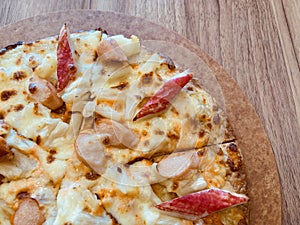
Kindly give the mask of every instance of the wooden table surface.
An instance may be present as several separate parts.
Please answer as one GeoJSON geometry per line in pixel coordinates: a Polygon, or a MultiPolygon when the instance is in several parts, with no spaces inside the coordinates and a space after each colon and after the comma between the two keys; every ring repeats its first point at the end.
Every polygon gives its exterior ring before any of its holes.
{"type": "MultiPolygon", "coordinates": [[[[300,0],[294,0],[154,0],[149,1],[137,0],[130,0],[126,1],[120,0],[50,0],[46,1],[24,0],[1,0],[1,6],[0,27],[10,24],[22,19],[37,15],[60,10],[77,9],[92,9],[118,12],[141,17],[175,31],[197,44],[229,72],[245,93],[256,110],[265,128],[273,149],[279,172],[282,189],[282,211],[283,215],[282,224],[291,224],[298,225],[300,221],[300,76],[300,0]]],[[[95,26],[99,25],[95,20],[95,26]]]]}

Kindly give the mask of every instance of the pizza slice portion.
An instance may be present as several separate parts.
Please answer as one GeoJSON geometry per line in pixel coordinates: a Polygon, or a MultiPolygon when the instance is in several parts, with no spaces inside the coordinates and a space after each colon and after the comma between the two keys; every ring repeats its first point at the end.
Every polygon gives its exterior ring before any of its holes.
{"type": "Polygon", "coordinates": [[[234,142],[223,144],[215,145],[194,150],[179,152],[157,157],[152,159],[143,159],[135,162],[129,165],[120,164],[112,166],[98,177],[97,185],[93,185],[92,192],[96,193],[106,211],[120,224],[193,224],[197,223],[208,224],[235,224],[247,222],[247,204],[248,200],[246,186],[246,180],[245,167],[240,150],[234,142]]]}
{"type": "MultiPolygon", "coordinates": [[[[103,58],[108,48],[98,47],[97,51],[100,56],[97,60],[102,66],[101,75],[94,73],[90,74],[91,87],[90,100],[86,103],[82,114],[84,123],[89,120],[90,129],[94,129],[101,120],[105,121],[110,120],[118,123],[126,127],[139,138],[139,142],[133,147],[123,148],[128,162],[140,157],[149,157],[184,150],[199,148],[209,145],[227,142],[235,139],[224,112],[220,109],[215,101],[201,86],[193,74],[189,70],[184,71],[177,68],[170,58],[151,52],[140,46],[139,41],[136,37],[126,38],[117,34],[117,36],[103,37],[101,43],[108,39],[116,40],[113,44],[118,46],[118,51],[114,51],[114,58],[118,53],[120,58],[127,56],[126,60],[116,60],[109,57],[103,58]],[[128,46],[135,51],[129,53],[125,51],[128,46]]],[[[123,158],[122,162],[127,161],[123,158]]]]}
{"type": "MultiPolygon", "coordinates": [[[[140,196],[140,186],[147,185],[161,201],[167,201],[201,191],[217,188],[234,193],[245,193],[246,178],[241,154],[233,140],[235,139],[225,115],[210,95],[202,89],[197,80],[192,78],[189,71],[180,70],[167,58],[143,49],[124,59],[124,50],[122,54],[122,41],[129,43],[134,40],[118,36],[116,40],[119,47],[114,44],[109,47],[118,50],[104,59],[98,58],[103,65],[102,75],[106,77],[105,82],[99,82],[97,74],[93,74],[91,78],[91,99],[85,106],[83,113],[84,122],[75,145],[78,155],[83,162],[103,177],[113,182],[112,187],[100,189],[99,194],[106,210],[114,216],[116,220],[126,224],[121,218],[130,218],[134,221],[133,212],[124,210],[123,198],[132,205],[145,205],[141,201],[144,197],[140,196]],[[125,189],[133,186],[138,189],[133,196],[124,194],[125,189]],[[189,158],[195,157],[195,152],[202,158],[195,162],[189,158]],[[179,79],[185,80],[182,84],[174,85],[179,79]],[[235,155],[230,153],[230,149],[234,149],[235,155]],[[201,166],[205,167],[201,173],[201,166]]],[[[209,215],[202,219],[198,218],[208,224],[212,221],[231,220],[230,216],[226,217],[228,213],[233,213],[237,222],[246,220],[247,214],[244,205],[230,208],[209,215]]],[[[240,203],[247,203],[246,196],[240,203]]],[[[134,216],[140,220],[139,215],[134,216]]],[[[164,211],[159,213],[164,216],[164,211]]],[[[147,202],[151,201],[146,197],[147,202]]],[[[178,220],[182,219],[175,216],[178,220]]]]}
{"type": "Polygon", "coordinates": [[[196,220],[200,220],[205,224],[227,224],[229,220],[234,221],[234,225],[240,222],[246,223],[248,214],[247,207],[247,187],[245,166],[241,151],[235,142],[208,146],[193,151],[173,153],[162,158],[158,163],[157,166],[158,173],[168,179],[152,185],[153,189],[163,202],[156,206],[165,213],[182,218],[187,218],[196,220]],[[188,207],[190,201],[195,203],[192,207],[188,207]],[[230,199],[231,203],[225,202],[230,199]],[[209,202],[205,202],[206,197],[209,202]],[[208,208],[204,208],[206,203],[208,208]],[[229,216],[232,212],[233,217],[229,216]],[[199,205],[196,204],[199,200],[199,205]]]}
{"type": "MultiPolygon", "coordinates": [[[[105,32],[98,30],[70,34],[64,24],[58,39],[54,37],[40,40],[29,44],[19,43],[15,48],[0,54],[0,88],[1,92],[0,117],[0,193],[1,197],[0,212],[5,212],[0,217],[5,222],[14,217],[19,222],[30,209],[34,210],[34,224],[59,224],[217,224],[239,224],[247,221],[247,201],[246,197],[230,205],[218,207],[221,211],[207,208],[209,215],[198,213],[196,218],[189,218],[177,212],[183,209],[179,205],[187,199],[197,200],[201,196],[207,197],[208,190],[215,190],[216,200],[221,200],[220,196],[235,197],[246,194],[246,182],[243,158],[223,112],[212,97],[204,90],[196,79],[197,74],[178,68],[170,58],[150,51],[141,46],[139,39],[135,36],[125,37],[121,35],[108,36],[105,32]],[[176,204],[172,217],[166,214],[169,205],[176,204]]],[[[206,210],[205,205],[201,205],[201,211],[206,210]]]]}

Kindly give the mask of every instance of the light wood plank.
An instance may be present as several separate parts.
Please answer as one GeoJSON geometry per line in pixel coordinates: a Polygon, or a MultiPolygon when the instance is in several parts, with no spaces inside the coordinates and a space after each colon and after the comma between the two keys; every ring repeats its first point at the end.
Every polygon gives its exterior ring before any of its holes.
{"type": "Polygon", "coordinates": [[[281,18],[276,18],[272,11],[269,10],[271,6],[268,1],[236,1],[234,2],[223,2],[220,4],[221,12],[221,20],[220,25],[222,41],[221,40],[222,58],[221,63],[238,82],[254,105],[265,127],[272,144],[281,177],[284,203],[283,212],[284,210],[283,224],[296,224],[299,220],[299,216],[296,212],[299,208],[299,186],[300,182],[298,174],[297,176],[300,155],[297,150],[300,143],[298,138],[300,134],[297,119],[299,103],[299,96],[297,86],[299,75],[299,71],[295,63],[295,57],[289,55],[289,58],[285,58],[286,52],[293,51],[287,39],[283,44],[282,36],[287,34],[278,30],[278,26],[275,19],[280,20],[281,26],[287,23],[281,18]],[[286,168],[287,162],[290,167],[286,168]]]}
{"type": "Polygon", "coordinates": [[[282,0],[283,11],[287,21],[288,28],[289,34],[291,37],[293,48],[294,48],[297,59],[298,67],[300,67],[300,34],[299,36],[300,28],[300,2],[297,0],[282,0]]]}
{"type": "Polygon", "coordinates": [[[294,15],[297,11],[300,6],[300,2],[297,7],[294,1],[293,8],[288,7],[290,12],[293,16],[287,16],[289,15],[284,8],[284,3],[276,1],[272,1],[272,9],[274,13],[276,22],[279,32],[280,40],[284,50],[284,58],[285,62],[288,72],[288,78],[291,88],[296,108],[298,124],[300,124],[300,88],[299,90],[300,84],[300,65],[299,61],[300,51],[300,37],[295,35],[296,34],[296,30],[300,31],[300,16],[296,16],[294,15]],[[286,23],[280,18],[294,17],[293,19],[286,23]]]}
{"type": "Polygon", "coordinates": [[[180,34],[185,35],[186,31],[186,25],[185,10],[186,8],[184,0],[173,1],[169,0],[154,0],[150,1],[138,0],[130,0],[126,1],[116,0],[107,1],[95,0],[91,0],[91,8],[100,10],[117,12],[139,17],[144,18],[152,22],[154,22],[174,31],[178,32],[180,34]]]}
{"type": "Polygon", "coordinates": [[[43,14],[50,12],[63,10],[78,9],[90,9],[90,2],[85,0],[75,0],[77,1],[69,0],[48,0],[44,1],[44,0],[40,1],[32,0],[1,0],[1,9],[0,26],[15,22],[19,20],[38,15],[43,14]]]}

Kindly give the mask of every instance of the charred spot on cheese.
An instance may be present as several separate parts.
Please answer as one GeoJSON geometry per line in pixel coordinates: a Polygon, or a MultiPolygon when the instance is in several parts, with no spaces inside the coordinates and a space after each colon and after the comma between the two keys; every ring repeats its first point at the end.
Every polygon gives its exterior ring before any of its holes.
{"type": "Polygon", "coordinates": [[[122,173],[122,169],[119,167],[117,167],[117,171],[118,173],[122,173]]]}
{"type": "Polygon", "coordinates": [[[129,83],[127,82],[121,82],[121,83],[115,86],[113,86],[110,88],[121,90],[126,89],[124,88],[128,87],[129,83]]]}
{"type": "Polygon", "coordinates": [[[39,104],[38,103],[34,103],[33,110],[33,112],[34,114],[39,116],[43,114],[39,113],[39,104]]]}
{"type": "Polygon", "coordinates": [[[32,94],[33,94],[37,91],[37,87],[35,83],[30,83],[28,87],[29,92],[32,94]]]}
{"type": "Polygon", "coordinates": [[[62,225],[72,225],[74,224],[70,222],[66,222],[62,225]]]}
{"type": "Polygon", "coordinates": [[[3,181],[5,178],[6,177],[1,174],[0,175],[0,185],[3,184],[3,181]]]}
{"type": "Polygon", "coordinates": [[[18,104],[13,107],[13,111],[17,112],[23,110],[24,109],[24,105],[22,104],[18,104]]]}
{"type": "Polygon", "coordinates": [[[189,91],[194,91],[194,88],[192,86],[188,86],[186,89],[189,91]]]}
{"type": "Polygon", "coordinates": [[[33,66],[32,69],[33,73],[35,70],[38,66],[33,66]]]}
{"type": "Polygon", "coordinates": [[[54,149],[50,149],[49,153],[53,155],[57,153],[58,152],[54,149]]]}
{"type": "Polygon", "coordinates": [[[212,124],[211,123],[207,123],[206,126],[210,131],[212,128],[212,124]]]}
{"type": "Polygon", "coordinates": [[[48,164],[49,164],[55,161],[56,158],[55,158],[53,154],[50,154],[46,157],[48,158],[46,159],[48,164]]]}
{"type": "Polygon", "coordinates": [[[220,147],[219,150],[217,153],[217,155],[222,156],[224,155],[224,153],[220,147]]]}
{"type": "Polygon", "coordinates": [[[17,66],[21,65],[22,61],[22,57],[19,57],[16,61],[15,63],[17,66]]]}
{"type": "Polygon", "coordinates": [[[99,31],[103,34],[107,34],[106,35],[108,34],[106,30],[100,27],[97,28],[93,30],[98,31],[99,31]]]}
{"type": "MultiPolygon", "coordinates": [[[[33,46],[34,43],[32,42],[27,42],[29,43],[24,43],[24,46],[30,47],[33,46]]],[[[40,42],[38,41],[38,40],[34,42],[36,43],[40,42]]]]}
{"type": "Polygon", "coordinates": [[[142,86],[151,85],[153,82],[153,73],[152,71],[149,73],[143,74],[140,80],[140,85],[142,86]]]}
{"type": "Polygon", "coordinates": [[[162,63],[165,63],[167,65],[170,70],[175,70],[176,68],[176,67],[172,59],[168,56],[164,56],[164,62],[162,63]]]}
{"type": "Polygon", "coordinates": [[[0,136],[0,162],[3,161],[8,161],[13,159],[14,158],[14,154],[11,150],[10,146],[9,146],[4,138],[0,136]]]}
{"type": "Polygon", "coordinates": [[[96,62],[98,58],[98,54],[96,50],[94,52],[93,61],[96,62]]]}
{"type": "Polygon", "coordinates": [[[143,131],[141,132],[142,136],[147,136],[148,134],[149,133],[145,130],[141,130],[143,131]]]}
{"type": "Polygon", "coordinates": [[[179,113],[171,104],[170,111],[173,112],[177,117],[179,114],[179,113]]]}
{"type": "Polygon", "coordinates": [[[31,67],[34,72],[34,69],[33,68],[35,68],[39,65],[36,64],[38,64],[36,60],[35,59],[35,55],[34,57],[33,55],[29,57],[28,62],[28,66],[31,67]]]}
{"type": "Polygon", "coordinates": [[[226,164],[224,160],[222,159],[219,160],[220,165],[226,166],[226,164]]]}
{"type": "MultiPolygon", "coordinates": [[[[72,64],[73,65],[69,65],[68,67],[70,72],[75,73],[76,73],[77,69],[77,67],[76,66],[72,64]]],[[[75,80],[75,77],[71,77],[70,80],[75,80]]]]}
{"type": "Polygon", "coordinates": [[[39,134],[36,138],[36,144],[39,145],[40,144],[42,140],[41,141],[41,136],[39,134]]]}
{"type": "Polygon", "coordinates": [[[9,126],[5,123],[3,119],[4,119],[4,114],[1,114],[0,112],[0,128],[5,130],[9,130],[9,126]],[[2,115],[3,117],[1,120],[2,115]]]}
{"type": "Polygon", "coordinates": [[[178,140],[179,140],[180,136],[179,132],[175,130],[170,130],[169,132],[168,130],[167,136],[169,139],[178,140]]]}
{"type": "Polygon", "coordinates": [[[50,114],[52,118],[59,118],[64,122],[69,124],[71,119],[72,114],[78,114],[76,113],[80,114],[80,112],[76,111],[69,111],[70,106],[68,104],[67,106],[65,102],[63,102],[63,105],[57,109],[53,110],[52,109],[50,114]]]}
{"type": "Polygon", "coordinates": [[[202,122],[206,122],[207,121],[207,117],[206,114],[203,114],[199,116],[199,120],[202,122]]]}
{"type": "Polygon", "coordinates": [[[2,101],[6,101],[12,97],[16,95],[17,95],[17,91],[15,90],[5,90],[1,92],[1,99],[2,101]]]}
{"type": "Polygon", "coordinates": [[[16,197],[17,197],[17,199],[29,198],[30,196],[30,194],[29,193],[25,191],[22,191],[18,193],[16,197]]]}
{"type": "Polygon", "coordinates": [[[77,50],[74,50],[74,54],[79,57],[80,57],[80,55],[77,50]]]}
{"type": "Polygon", "coordinates": [[[154,130],[154,134],[157,135],[164,135],[166,133],[164,131],[160,130],[154,130]]]}
{"type": "Polygon", "coordinates": [[[243,163],[242,157],[236,145],[237,144],[231,143],[226,149],[228,157],[226,163],[229,167],[232,172],[235,172],[239,170],[242,166],[242,161],[243,163]]]}
{"type": "Polygon", "coordinates": [[[95,180],[99,178],[100,177],[102,177],[94,171],[93,170],[85,174],[85,178],[89,180],[95,180]]]}
{"type": "Polygon", "coordinates": [[[138,69],[138,64],[136,63],[132,63],[128,65],[132,66],[130,67],[135,70],[136,69],[138,69]]]}
{"type": "Polygon", "coordinates": [[[230,151],[234,152],[238,152],[238,149],[236,144],[235,143],[231,143],[228,147],[230,151]]]}
{"type": "Polygon", "coordinates": [[[158,80],[159,81],[163,81],[163,79],[157,72],[156,76],[158,80]]]}
{"type": "Polygon", "coordinates": [[[105,136],[102,141],[103,144],[106,145],[110,145],[111,142],[109,137],[107,136],[105,136]]]}
{"type": "Polygon", "coordinates": [[[2,111],[0,111],[0,120],[3,120],[5,117],[5,113],[2,111]]]}
{"type": "Polygon", "coordinates": [[[10,45],[9,45],[5,47],[0,50],[0,55],[3,55],[7,52],[14,49],[20,45],[22,45],[25,43],[21,41],[18,42],[14,44],[10,45]]]}
{"type": "Polygon", "coordinates": [[[241,166],[241,159],[237,158],[233,159],[234,158],[228,158],[226,162],[227,164],[230,168],[232,172],[234,172],[238,171],[241,166]]]}
{"type": "Polygon", "coordinates": [[[197,151],[197,155],[200,157],[204,156],[204,155],[206,151],[204,147],[203,149],[201,149],[197,151]]]}
{"type": "Polygon", "coordinates": [[[125,164],[124,165],[125,168],[128,168],[132,165],[136,163],[144,160],[148,160],[149,161],[147,158],[143,157],[137,157],[131,160],[125,164]]]}

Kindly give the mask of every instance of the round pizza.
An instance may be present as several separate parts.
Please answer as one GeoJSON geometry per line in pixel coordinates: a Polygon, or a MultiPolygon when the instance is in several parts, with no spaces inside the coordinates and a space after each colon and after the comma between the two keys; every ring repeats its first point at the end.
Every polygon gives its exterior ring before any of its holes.
{"type": "Polygon", "coordinates": [[[0,225],[31,225],[80,225],[89,224],[156,225],[192,224],[203,225],[248,225],[248,203],[246,178],[244,160],[224,111],[220,108],[212,96],[203,89],[193,72],[185,68],[180,68],[166,55],[152,51],[142,46],[137,36],[108,35],[106,31],[99,29],[70,33],[67,26],[63,25],[59,35],[28,43],[19,42],[0,50],[0,225]]]}

